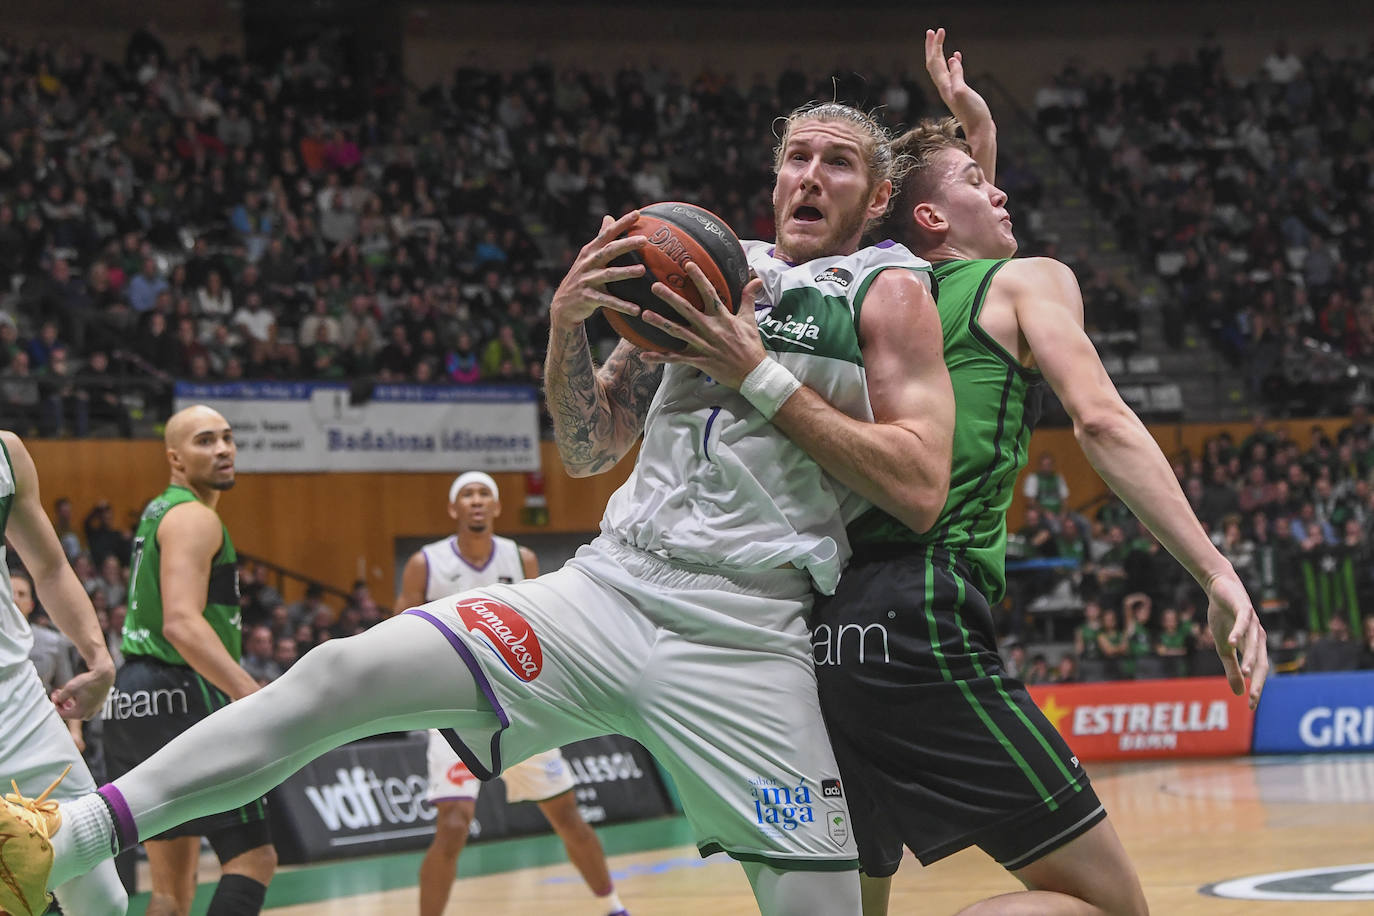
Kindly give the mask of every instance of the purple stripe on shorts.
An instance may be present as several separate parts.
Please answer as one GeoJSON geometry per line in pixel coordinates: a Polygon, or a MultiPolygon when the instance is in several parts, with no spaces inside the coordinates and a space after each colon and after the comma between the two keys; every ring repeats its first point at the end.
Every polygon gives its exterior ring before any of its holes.
{"type": "Polygon", "coordinates": [[[453,796],[442,796],[429,798],[428,801],[433,804],[442,802],[459,801],[475,801],[477,796],[473,795],[457,795],[453,796]]]}
{"type": "Polygon", "coordinates": [[[498,717],[501,727],[491,738],[491,750],[492,770],[486,768],[452,729],[443,729],[444,737],[467,766],[479,779],[485,781],[495,778],[502,770],[500,747],[501,732],[510,726],[509,716],[501,705],[485,673],[463,640],[432,614],[420,609],[413,608],[403,612],[421,618],[429,622],[443,634],[468,667],[476,682],[498,717]]]}
{"type": "Polygon", "coordinates": [[[115,831],[115,838],[117,845],[116,853],[132,848],[138,844],[138,835],[136,825],[130,807],[120,791],[111,783],[98,788],[97,793],[106,804],[111,813],[115,831]]]}

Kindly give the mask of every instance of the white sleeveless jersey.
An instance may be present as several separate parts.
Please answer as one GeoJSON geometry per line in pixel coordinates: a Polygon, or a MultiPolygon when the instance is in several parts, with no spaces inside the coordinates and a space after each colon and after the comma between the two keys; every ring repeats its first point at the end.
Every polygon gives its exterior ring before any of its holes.
{"type": "Polygon", "coordinates": [[[33,642],[33,636],[29,625],[15,603],[8,567],[4,535],[15,498],[15,480],[12,466],[7,448],[0,447],[4,457],[0,464],[0,673],[28,661],[33,642]]]}
{"type": "Polygon", "coordinates": [[[476,567],[463,558],[458,551],[456,535],[425,545],[422,549],[427,562],[427,577],[425,600],[431,601],[474,587],[516,582],[525,578],[518,544],[513,540],[495,535],[492,554],[485,565],[476,567]]]}
{"type": "MultiPolygon", "coordinates": [[[[689,367],[670,364],[650,407],[638,460],[629,480],[612,495],[602,522],[603,533],[669,561],[719,569],[757,570],[790,564],[807,569],[820,592],[832,594],[850,551],[844,527],[870,505],[829,476],[736,392],[689,367]]],[[[872,279],[883,269],[894,267],[923,271],[928,285],[929,264],[892,241],[845,256],[822,258],[794,266],[775,257],[771,243],[744,242],[751,269],[765,284],[754,311],[765,348],[804,384],[851,417],[873,420],[857,332],[859,311],[872,279]]]]}

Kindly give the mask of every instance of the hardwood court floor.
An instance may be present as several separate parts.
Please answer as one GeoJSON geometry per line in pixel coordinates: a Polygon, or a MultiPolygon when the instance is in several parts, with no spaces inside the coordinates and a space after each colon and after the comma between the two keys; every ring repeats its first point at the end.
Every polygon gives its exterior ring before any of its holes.
{"type": "MultiPolygon", "coordinates": [[[[1344,755],[1096,765],[1089,771],[1139,871],[1154,915],[1166,916],[1351,916],[1374,913],[1374,864],[1345,884],[1368,892],[1333,901],[1261,902],[1204,895],[1198,889],[1218,882],[1260,874],[1374,862],[1374,755],[1344,755]]],[[[723,856],[701,860],[680,817],[600,829],[621,897],[636,916],[740,916],[757,912],[740,868],[723,856]]],[[[595,916],[600,912],[552,836],[475,845],[467,850],[447,913],[492,916],[595,916]]],[[[420,855],[409,853],[285,871],[276,878],[267,896],[272,916],[410,916],[418,910],[414,878],[420,855]]],[[[892,914],[948,914],[982,897],[1017,889],[1016,883],[975,849],[923,869],[909,856],[894,883],[892,914]]],[[[211,888],[202,886],[195,912],[203,913],[211,888]]],[[[142,914],[144,895],[129,912],[142,914]]]]}

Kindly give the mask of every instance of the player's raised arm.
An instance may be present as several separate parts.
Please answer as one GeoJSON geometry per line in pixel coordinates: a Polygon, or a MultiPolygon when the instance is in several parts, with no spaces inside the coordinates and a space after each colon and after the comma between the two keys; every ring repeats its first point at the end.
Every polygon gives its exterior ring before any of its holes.
{"type": "Polygon", "coordinates": [[[0,435],[9,454],[15,477],[15,499],[6,532],[33,579],[35,590],[52,621],[75,645],[89,670],[69,679],[55,691],[52,698],[62,716],[71,719],[88,719],[104,704],[114,680],[115,668],[90,599],[69,563],[49,519],[43,510],[36,467],[20,437],[5,430],[0,435]]]}
{"type": "Polygon", "coordinates": [[[638,219],[637,210],[615,220],[606,217],[596,238],[582,248],[555,294],[550,307],[550,341],[545,366],[546,396],[554,428],[554,437],[567,472],[574,477],[590,476],[609,470],[627,453],[641,434],[650,403],[663,373],[660,367],[648,367],[641,361],[639,349],[622,341],[599,371],[594,365],[584,323],[601,306],[638,316],[640,308],[605,291],[606,283],[642,274],[642,265],[607,267],[611,261],[646,244],[643,237],[616,238],[638,219]]]}
{"type": "Polygon", "coordinates": [[[1057,260],[1036,258],[1010,261],[994,279],[993,294],[1011,296],[1018,323],[1037,364],[1073,421],[1075,436],[1096,471],[1206,591],[1209,598],[1209,623],[1234,693],[1245,693],[1244,677],[1250,678],[1249,701],[1256,706],[1269,668],[1265,632],[1234,569],[1209,540],[1182,491],[1168,461],[1149,432],[1116,391],[1082,325],[1083,319],[1081,291],[1071,270],[1057,260]]]}
{"type": "Polygon", "coordinates": [[[945,30],[941,28],[927,31],[925,37],[925,63],[926,69],[942,100],[963,128],[965,136],[971,148],[971,155],[981,168],[987,181],[994,184],[997,152],[997,131],[989,107],[984,98],[967,84],[964,74],[962,52],[956,50],[947,58],[944,51],[945,30]]]}

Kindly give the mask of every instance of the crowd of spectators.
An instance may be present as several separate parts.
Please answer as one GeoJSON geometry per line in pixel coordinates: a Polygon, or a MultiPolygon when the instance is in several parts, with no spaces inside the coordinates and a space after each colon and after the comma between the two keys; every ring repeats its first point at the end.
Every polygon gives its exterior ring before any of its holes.
{"type": "MultiPolygon", "coordinates": [[[[129,429],[129,405],[166,410],[166,380],[359,379],[449,384],[541,382],[549,301],[572,253],[598,229],[600,215],[663,199],[690,199],[722,215],[743,237],[772,237],[771,162],[774,117],[807,99],[837,97],[882,108],[894,127],[927,112],[921,82],[898,65],[886,76],[808,73],[796,66],[743,83],[709,69],[687,76],[648,65],[613,73],[561,70],[539,61],[509,74],[463,65],[447,83],[408,95],[385,56],[365,74],[351,73],[317,45],[264,66],[244,61],[227,47],[212,57],[194,48],[173,59],[153,32],[140,31],[123,62],[107,62],[65,42],[21,48],[0,39],[0,293],[0,407],[15,428],[85,436],[94,424],[129,429]],[[147,380],[145,397],[130,398],[130,378],[147,380]]],[[[597,345],[612,342],[608,328],[598,327],[597,345]]]]}
{"type": "Polygon", "coordinates": [[[1076,165],[1093,201],[1147,266],[1167,281],[1160,298],[1166,339],[1180,347],[1190,324],[1210,339],[1244,376],[1251,401],[1291,415],[1344,414],[1360,379],[1374,370],[1374,63],[1374,43],[1335,55],[1316,47],[1299,56],[1280,38],[1256,74],[1229,73],[1221,45],[1209,35],[1196,50],[1181,50],[1167,63],[1153,53],[1120,76],[1068,66],[1037,97],[1037,118],[1047,137],[1076,165]]]}
{"type": "MultiPolygon", "coordinates": [[[[1240,574],[1271,636],[1271,651],[1283,670],[1336,670],[1374,666],[1374,466],[1374,427],[1365,408],[1357,406],[1333,440],[1320,425],[1310,429],[1310,446],[1304,451],[1286,429],[1257,414],[1250,432],[1238,443],[1225,431],[1207,442],[1202,454],[1180,453],[1173,468],[1191,506],[1220,551],[1240,574]]],[[[1024,523],[1012,537],[1009,552],[1013,605],[1007,627],[1018,643],[1053,642],[1053,622],[1073,622],[1075,647],[1059,676],[1086,679],[1207,673],[1218,670],[1206,623],[1206,598],[1185,571],[1117,498],[1107,499],[1089,515],[1073,509],[1068,486],[1047,453],[1022,483],[1027,502],[1024,523]]]]}

